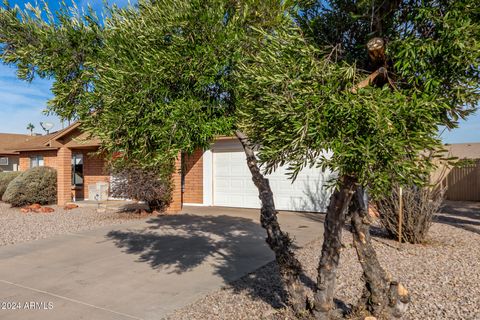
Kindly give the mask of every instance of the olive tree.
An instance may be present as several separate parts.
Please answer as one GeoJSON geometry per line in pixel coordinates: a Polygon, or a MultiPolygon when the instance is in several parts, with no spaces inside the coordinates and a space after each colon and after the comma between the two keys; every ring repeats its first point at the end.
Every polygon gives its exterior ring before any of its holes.
{"type": "Polygon", "coordinates": [[[49,101],[49,111],[66,118],[80,119],[84,130],[101,139],[103,152],[110,155],[120,151],[124,156],[115,163],[120,167],[133,163],[143,169],[163,167],[173,169],[173,163],[180,152],[188,153],[200,148],[207,148],[218,135],[235,134],[244,147],[247,161],[262,204],[260,217],[267,234],[267,242],[274,252],[280,268],[281,277],[289,294],[289,303],[298,314],[305,311],[305,293],[300,281],[301,267],[292,250],[292,241],[277,222],[275,205],[268,180],[263,176],[247,136],[238,129],[235,110],[237,105],[235,90],[236,83],[233,71],[244,50],[251,47],[247,41],[254,38],[251,26],[274,29],[287,5],[278,1],[176,0],[159,1],[140,0],[137,5],[124,8],[110,7],[104,21],[99,20],[92,10],[81,13],[75,8],[64,7],[57,13],[50,13],[47,7],[28,7],[24,10],[4,4],[0,12],[0,43],[4,45],[0,52],[3,62],[17,65],[19,78],[31,81],[35,76],[54,78],[53,99],[49,101]]]}
{"type": "Polygon", "coordinates": [[[3,61],[17,65],[19,77],[30,81],[35,76],[54,78],[54,97],[49,104],[50,111],[63,117],[80,119],[86,130],[100,138],[106,153],[123,152],[124,159],[144,166],[164,166],[169,168],[179,153],[209,146],[217,134],[236,134],[244,147],[248,165],[262,201],[261,222],[267,233],[267,242],[275,253],[283,281],[289,294],[289,303],[298,316],[308,315],[309,308],[317,318],[330,318],[341,245],[341,233],[349,211],[355,232],[355,245],[363,268],[366,287],[358,307],[374,315],[402,315],[408,300],[408,292],[381,268],[371,245],[363,193],[366,188],[371,196],[381,195],[393,180],[405,183],[422,181],[432,165],[424,159],[422,151],[439,145],[435,135],[438,123],[452,125],[455,118],[465,116],[478,99],[478,15],[469,1],[443,2],[360,1],[355,3],[336,1],[296,6],[288,1],[140,0],[137,7],[111,8],[105,21],[100,21],[92,11],[71,15],[66,8],[55,16],[33,7],[24,11],[4,5],[0,12],[0,52],[3,61]],[[301,266],[293,253],[289,236],[280,230],[269,182],[263,176],[253,149],[259,147],[259,158],[268,171],[288,163],[294,176],[306,165],[335,170],[339,177],[327,214],[323,247],[318,270],[317,288],[313,305],[307,307],[304,287],[300,280],[301,266]],[[365,47],[372,38],[370,57],[365,47]],[[367,31],[380,25],[381,33],[367,31]],[[435,15],[436,6],[440,6],[443,14],[435,15]]]}
{"type": "Polygon", "coordinates": [[[323,1],[304,7],[300,13],[284,14],[285,23],[274,30],[256,29],[261,36],[237,72],[239,79],[239,124],[252,142],[260,148],[259,157],[269,172],[286,163],[290,166],[293,179],[304,166],[313,166],[338,172],[338,180],[327,211],[324,238],[319,264],[313,311],[318,319],[332,317],[336,272],[340,257],[342,229],[348,217],[351,221],[355,248],[362,268],[365,286],[356,308],[359,314],[390,318],[399,317],[405,312],[410,299],[407,289],[380,266],[369,236],[370,221],[365,200],[365,189],[374,198],[381,197],[394,183],[422,185],[433,165],[427,154],[439,147],[438,126],[454,127],[458,118],[464,118],[474,110],[479,98],[480,27],[479,14],[474,1],[323,1]]]}

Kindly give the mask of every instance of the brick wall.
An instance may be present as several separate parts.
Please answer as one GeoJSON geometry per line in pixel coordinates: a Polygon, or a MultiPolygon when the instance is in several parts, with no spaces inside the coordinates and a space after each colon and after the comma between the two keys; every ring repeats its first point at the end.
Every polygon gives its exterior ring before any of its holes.
{"type": "Polygon", "coordinates": [[[181,211],[183,206],[181,186],[181,156],[179,155],[176,161],[175,166],[175,171],[172,177],[173,188],[172,197],[172,201],[170,205],[165,212],[170,213],[177,213],[181,211]]]}
{"type": "MultiPolygon", "coordinates": [[[[57,201],[58,205],[64,205],[72,200],[72,181],[71,177],[72,171],[71,165],[72,157],[72,151],[65,147],[63,147],[58,150],[56,159],[57,171],[57,201]]],[[[46,162],[45,164],[47,167],[48,165],[46,162]]]]}
{"type": "Polygon", "coordinates": [[[88,185],[100,182],[109,182],[109,176],[104,169],[105,165],[105,161],[100,157],[96,155],[92,155],[93,150],[74,150],[73,153],[78,154],[83,154],[84,160],[84,183],[83,188],[72,189],[71,173],[72,175],[71,166],[72,150],[63,147],[58,150],[48,151],[37,151],[21,152],[19,159],[19,171],[27,171],[30,167],[30,157],[37,156],[44,156],[44,166],[48,166],[56,169],[57,173],[58,203],[62,205],[72,200],[75,193],[76,199],[88,198],[88,185]]]}
{"type": "MultiPolygon", "coordinates": [[[[91,154],[93,150],[74,150],[73,153],[82,153],[84,156],[84,184],[83,188],[76,190],[72,190],[72,181],[71,177],[72,171],[71,163],[72,155],[72,150],[62,146],[58,151],[54,150],[50,151],[38,151],[21,152],[19,159],[19,170],[24,171],[30,169],[30,156],[44,156],[44,166],[54,167],[57,171],[57,190],[58,204],[63,205],[73,200],[73,194],[79,199],[88,197],[88,185],[100,182],[109,182],[110,177],[105,170],[105,161],[101,157],[91,154]]],[[[186,178],[186,182],[187,198],[190,203],[203,203],[203,169],[202,154],[199,150],[188,159],[189,167],[186,178]]],[[[172,177],[172,181],[174,186],[171,205],[167,210],[168,213],[176,213],[181,211],[183,202],[181,179],[181,160],[179,156],[176,162],[176,167],[175,172],[172,177]]]]}
{"type": "Polygon", "coordinates": [[[185,157],[184,164],[184,186],[183,203],[190,203],[203,204],[203,150],[199,149],[192,154],[185,157]]]}
{"type": "Polygon", "coordinates": [[[84,177],[83,184],[83,188],[76,191],[76,195],[77,199],[81,199],[88,198],[88,186],[92,184],[96,184],[98,182],[110,182],[110,177],[106,170],[105,165],[104,159],[100,156],[92,154],[93,150],[73,150],[73,154],[83,154],[83,173],[84,177]]]}
{"type": "Polygon", "coordinates": [[[25,171],[29,169],[30,167],[30,157],[37,156],[43,156],[44,158],[44,166],[48,166],[53,168],[58,169],[57,152],[56,150],[52,150],[50,151],[37,151],[21,152],[19,156],[19,170],[21,171],[25,171]]]}

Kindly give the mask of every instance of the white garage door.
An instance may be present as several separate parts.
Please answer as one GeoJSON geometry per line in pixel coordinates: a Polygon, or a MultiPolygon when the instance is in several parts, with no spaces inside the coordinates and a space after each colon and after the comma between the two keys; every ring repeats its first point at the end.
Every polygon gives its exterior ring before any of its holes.
{"type": "MultiPolygon", "coordinates": [[[[246,158],[240,143],[236,140],[225,140],[216,142],[213,148],[213,203],[217,206],[223,206],[249,208],[260,208],[260,201],[258,197],[258,191],[252,181],[250,172],[246,164],[246,158]]],[[[328,190],[325,190],[325,183],[329,180],[329,175],[316,168],[305,168],[298,176],[294,183],[287,177],[285,168],[282,167],[272,174],[267,176],[269,180],[274,196],[275,203],[278,210],[306,211],[325,211],[329,196],[328,190]]]]}

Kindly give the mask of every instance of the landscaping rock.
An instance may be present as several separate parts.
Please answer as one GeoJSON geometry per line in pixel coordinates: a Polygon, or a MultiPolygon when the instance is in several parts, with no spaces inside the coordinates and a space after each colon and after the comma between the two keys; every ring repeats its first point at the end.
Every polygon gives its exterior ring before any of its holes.
{"type": "Polygon", "coordinates": [[[70,210],[80,207],[76,204],[68,204],[64,206],[63,209],[66,210],[70,210]]]}
{"type": "MultiPolygon", "coordinates": [[[[403,319],[414,320],[426,319],[433,320],[459,319],[470,320],[480,320],[480,229],[478,218],[467,219],[463,216],[447,215],[440,221],[462,220],[460,224],[434,223],[430,231],[428,243],[418,245],[404,244],[400,247],[396,241],[375,237],[374,244],[380,263],[410,291],[412,302],[403,319]]],[[[292,320],[296,319],[287,309],[282,308],[284,293],[279,285],[277,264],[273,262],[267,265],[218,291],[210,294],[191,305],[178,310],[166,319],[173,320],[232,320],[257,319],[292,320]]],[[[355,304],[361,294],[362,288],[361,276],[362,271],[357,259],[355,250],[351,245],[353,236],[346,230],[342,241],[345,245],[340,258],[340,265],[337,276],[337,285],[336,298],[338,303],[348,308],[355,304]]],[[[309,282],[314,284],[322,240],[318,239],[297,252],[309,282]]]]}
{"type": "Polygon", "coordinates": [[[95,208],[79,208],[75,209],[75,215],[70,211],[57,206],[41,207],[40,209],[35,205],[36,210],[43,210],[48,213],[54,210],[56,214],[44,214],[38,213],[28,207],[19,209],[13,208],[7,203],[0,202],[0,246],[18,243],[50,237],[55,235],[78,232],[84,230],[90,230],[104,226],[131,222],[133,220],[138,219],[136,215],[132,215],[127,213],[118,213],[113,210],[108,210],[103,213],[97,213],[95,208]]]}
{"type": "Polygon", "coordinates": [[[39,209],[40,212],[45,213],[51,213],[55,211],[53,208],[49,207],[43,207],[39,209]]]}

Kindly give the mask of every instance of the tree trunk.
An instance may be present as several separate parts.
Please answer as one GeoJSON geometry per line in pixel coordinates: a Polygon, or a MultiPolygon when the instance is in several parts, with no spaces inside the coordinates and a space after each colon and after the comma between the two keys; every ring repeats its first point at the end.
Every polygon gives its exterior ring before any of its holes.
{"type": "Polygon", "coordinates": [[[334,294],[337,268],[339,263],[340,253],[342,246],[341,239],[347,211],[355,189],[355,180],[351,177],[343,177],[340,189],[335,191],[331,196],[324,225],[324,238],[321,256],[318,267],[317,286],[314,298],[314,308],[313,313],[317,319],[329,319],[332,309],[334,309],[334,294]]]}
{"type": "Polygon", "coordinates": [[[377,258],[376,253],[372,245],[369,229],[371,223],[364,197],[364,191],[360,186],[356,192],[352,202],[351,210],[352,216],[353,244],[356,250],[358,258],[363,270],[363,277],[365,281],[365,287],[362,296],[359,301],[355,311],[359,314],[370,314],[376,317],[389,319],[401,317],[407,309],[410,299],[407,289],[401,284],[391,280],[391,276],[382,268],[377,258]]]}
{"type": "Polygon", "coordinates": [[[306,311],[306,294],[303,285],[300,280],[302,269],[300,262],[297,260],[291,248],[292,242],[288,234],[282,231],[277,220],[277,211],[276,211],[272,192],[268,180],[264,177],[259,168],[255,154],[246,136],[240,131],[236,131],[236,135],[242,145],[245,152],[248,167],[252,175],[252,179],[259,192],[259,197],[261,201],[260,219],[262,227],[266,230],[267,234],[266,241],[274,253],[280,270],[280,274],[288,294],[288,304],[298,316],[304,315],[306,311]]]}

